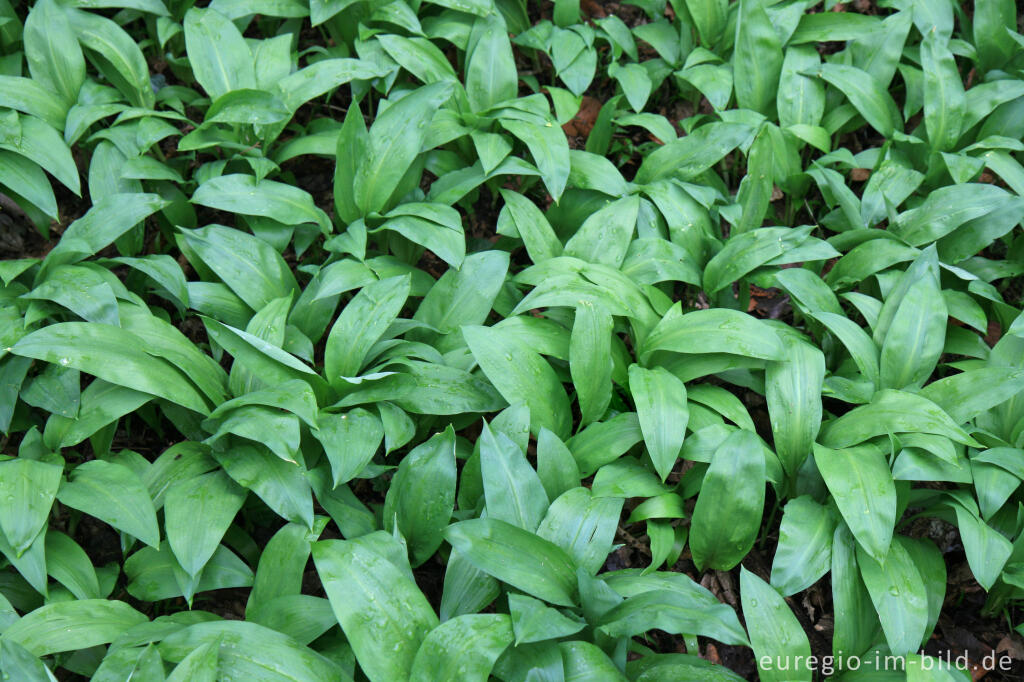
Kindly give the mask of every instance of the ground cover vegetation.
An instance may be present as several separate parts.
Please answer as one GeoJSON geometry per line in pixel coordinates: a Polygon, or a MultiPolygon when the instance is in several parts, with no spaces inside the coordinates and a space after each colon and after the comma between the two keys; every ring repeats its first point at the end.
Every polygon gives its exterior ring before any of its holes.
{"type": "Polygon", "coordinates": [[[1024,530],[1024,233],[1024,39],[1013,0],[734,0],[392,0],[38,0],[0,0],[0,665],[5,681],[410,680],[904,680],[1020,679],[1024,530]],[[951,656],[972,670],[938,669],[951,656]]]}

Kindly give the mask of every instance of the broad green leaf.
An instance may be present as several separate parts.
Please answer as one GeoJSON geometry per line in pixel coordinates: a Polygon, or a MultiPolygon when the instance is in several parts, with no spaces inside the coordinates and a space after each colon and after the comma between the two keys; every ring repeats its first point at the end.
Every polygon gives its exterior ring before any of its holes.
{"type": "Polygon", "coordinates": [[[154,93],[150,80],[149,68],[142,51],[133,38],[114,21],[94,13],[68,8],[68,15],[72,27],[81,45],[89,50],[90,58],[100,71],[135,107],[152,108],[154,101],[154,93]]]}
{"type": "Polygon", "coordinates": [[[581,426],[601,419],[607,409],[612,397],[612,363],[610,359],[613,321],[611,316],[601,305],[582,299],[576,308],[569,347],[570,372],[577,394],[581,415],[581,426]]]}
{"type": "Polygon", "coordinates": [[[811,71],[841,91],[855,108],[873,128],[885,137],[891,137],[895,130],[903,126],[896,104],[884,86],[872,75],[853,66],[831,63],[826,63],[811,71]]]}
{"type": "Polygon", "coordinates": [[[747,640],[731,609],[721,604],[710,605],[705,601],[688,594],[666,589],[653,589],[633,595],[601,616],[599,630],[615,637],[638,635],[654,628],[675,634],[691,635],[698,634],[727,644],[746,645],[747,640]]]}
{"type": "Polygon", "coordinates": [[[170,203],[156,194],[133,194],[116,194],[103,197],[94,203],[86,213],[68,226],[57,245],[47,254],[40,272],[40,277],[49,269],[62,264],[74,263],[98,252],[112,243],[133,227],[154,213],[166,207],[170,203]]]}
{"type": "Polygon", "coordinates": [[[923,396],[901,391],[888,389],[876,393],[869,404],[858,407],[827,424],[819,440],[827,448],[845,448],[888,433],[933,433],[967,445],[976,446],[976,442],[965,432],[937,405],[923,396]]]}
{"type": "Polygon", "coordinates": [[[731,237],[723,248],[706,265],[703,277],[703,288],[709,294],[714,294],[759,267],[795,248],[808,238],[811,228],[758,228],[731,237]]]}
{"type": "Polygon", "coordinates": [[[810,645],[800,624],[780,594],[772,587],[745,568],[740,569],[740,589],[743,613],[749,633],[761,680],[785,682],[804,680],[810,682],[814,677],[813,667],[807,664],[810,654],[810,645]]]}
{"type": "Polygon", "coordinates": [[[564,549],[572,558],[580,569],[592,575],[597,573],[604,564],[611,550],[623,502],[622,498],[608,497],[595,497],[584,487],[576,487],[565,492],[552,502],[537,532],[538,536],[554,543],[564,549]]]}
{"type": "Polygon", "coordinates": [[[352,679],[340,665],[285,635],[255,623],[233,620],[195,623],[164,638],[158,647],[162,657],[169,662],[180,663],[204,645],[212,645],[217,653],[218,678],[256,680],[271,682],[284,682],[297,679],[337,680],[347,682],[352,679]]]}
{"type": "Polygon", "coordinates": [[[501,118],[500,123],[505,129],[524,143],[528,148],[536,166],[540,172],[546,188],[556,202],[560,199],[566,186],[570,171],[569,146],[565,135],[561,128],[549,120],[542,125],[529,121],[501,118]]]}
{"type": "Polygon", "coordinates": [[[455,435],[450,427],[414,449],[403,458],[387,492],[382,513],[385,530],[397,529],[408,542],[411,562],[415,566],[420,565],[436,552],[442,541],[444,529],[448,526],[454,508],[456,484],[455,435]]]}
{"type": "Polygon", "coordinates": [[[574,634],[585,628],[585,623],[574,619],[534,598],[516,593],[509,593],[508,599],[516,645],[559,638],[574,634]]]}
{"type": "Polygon", "coordinates": [[[787,475],[794,476],[810,453],[821,424],[822,413],[821,394],[825,370],[824,356],[818,348],[808,343],[787,337],[784,341],[788,349],[788,358],[783,362],[767,362],[765,373],[765,394],[768,407],[776,452],[787,475]]]}
{"type": "Polygon", "coordinates": [[[153,503],[144,485],[135,472],[125,466],[101,460],[92,460],[75,467],[67,483],[62,484],[56,498],[63,504],[96,517],[123,532],[133,535],[152,547],[159,547],[160,534],[153,503]]]}
{"type": "Polygon", "coordinates": [[[933,31],[925,35],[921,43],[921,62],[924,75],[924,123],[932,150],[943,151],[953,148],[959,140],[965,105],[965,97],[963,84],[952,53],[947,46],[947,41],[933,31]]]}
{"type": "Polygon", "coordinates": [[[517,445],[503,433],[494,434],[485,422],[479,439],[481,472],[488,517],[507,522],[534,533],[548,508],[548,498],[539,477],[517,445]]]}
{"type": "Polygon", "coordinates": [[[20,457],[0,463],[0,526],[8,542],[18,556],[26,551],[46,525],[62,477],[63,467],[54,464],[20,457]]]}
{"type": "Polygon", "coordinates": [[[766,12],[763,3],[758,0],[740,0],[735,27],[734,52],[732,58],[736,99],[739,106],[768,115],[772,113],[783,62],[783,53],[779,37],[766,12]]]}
{"type": "Polygon", "coordinates": [[[687,180],[699,175],[718,162],[735,148],[751,137],[753,129],[745,123],[713,122],[699,127],[690,134],[659,147],[645,158],[637,172],[635,182],[639,184],[651,183],[664,178],[671,177],[687,180]]]}
{"type": "Polygon", "coordinates": [[[232,448],[226,452],[214,452],[214,456],[231,478],[244,488],[248,488],[281,517],[309,528],[313,526],[314,518],[311,485],[305,468],[295,463],[283,460],[263,445],[235,440],[232,448]]]}
{"type": "Polygon", "coordinates": [[[302,583],[311,550],[311,543],[315,541],[320,529],[327,521],[326,517],[318,517],[319,524],[312,532],[302,525],[291,523],[281,527],[266,544],[261,553],[253,585],[246,607],[247,616],[252,609],[268,608],[277,597],[301,595],[302,583]]]}
{"type": "Polygon", "coordinates": [[[973,510],[968,510],[962,505],[954,503],[953,508],[955,512],[969,566],[976,579],[986,590],[991,589],[1005,565],[1012,555],[1012,547],[1009,541],[999,532],[981,520],[973,510]]]}
{"type": "Polygon", "coordinates": [[[208,414],[206,402],[196,388],[175,368],[161,359],[147,354],[139,338],[132,333],[110,325],[86,322],[67,322],[47,326],[22,338],[10,351],[14,354],[76,368],[110,382],[157,396],[202,414],[208,414]]]}
{"type": "Polygon", "coordinates": [[[84,57],[66,12],[55,0],[45,0],[34,4],[25,21],[23,37],[25,45],[26,60],[33,79],[48,89],[60,94],[69,105],[77,101],[79,91],[86,78],[86,67],[84,57]]]}
{"type": "Polygon", "coordinates": [[[326,235],[333,229],[326,213],[316,206],[310,194],[295,186],[242,174],[229,174],[210,179],[200,185],[193,195],[191,201],[215,209],[248,215],[263,216],[287,225],[299,225],[305,223],[316,223],[326,235]]]}
{"type": "Polygon", "coordinates": [[[562,439],[569,434],[571,417],[569,402],[561,383],[551,366],[537,353],[520,340],[503,334],[501,330],[494,327],[466,326],[461,329],[470,350],[486,376],[510,404],[525,403],[531,410],[531,432],[538,433],[540,428],[547,428],[562,439]]]}
{"type": "Polygon", "coordinates": [[[367,354],[397,317],[409,296],[410,280],[408,276],[398,276],[381,280],[362,288],[346,306],[330,331],[325,352],[325,373],[329,382],[337,388],[343,384],[341,378],[358,376],[367,354]]]}
{"type": "Polygon", "coordinates": [[[698,567],[728,570],[738,564],[751,548],[757,536],[763,511],[765,496],[765,460],[759,439],[752,432],[738,428],[716,450],[703,480],[693,513],[690,535],[690,545],[694,560],[698,567]]]}
{"type": "Polygon", "coordinates": [[[63,533],[51,529],[46,533],[45,540],[46,564],[49,575],[66,587],[77,599],[88,599],[101,598],[100,588],[95,570],[86,552],[72,539],[63,533]]]}
{"type": "Polygon", "coordinates": [[[438,618],[415,582],[384,556],[372,550],[366,545],[350,541],[327,540],[314,543],[312,551],[315,566],[339,622],[362,670],[372,682],[386,682],[399,679],[407,679],[412,672],[417,651],[432,630],[438,626],[438,618]]]}
{"type": "Polygon", "coordinates": [[[361,473],[376,453],[384,437],[384,429],[380,419],[369,411],[361,408],[357,408],[341,414],[322,413],[319,418],[319,429],[314,435],[323,445],[325,453],[330,463],[334,487],[347,482],[361,473]]]}
{"type": "Polygon", "coordinates": [[[80,194],[80,185],[79,172],[72,155],[71,150],[58,131],[45,122],[32,116],[20,116],[21,135],[17,142],[7,143],[0,136],[0,147],[17,153],[36,163],[76,194],[80,194]]]}
{"type": "Polygon", "coordinates": [[[356,206],[364,214],[383,210],[406,172],[419,153],[427,132],[427,127],[434,113],[451,95],[453,87],[449,81],[423,86],[392,104],[377,117],[370,128],[364,153],[355,176],[352,189],[356,206]]]}
{"type": "Polygon", "coordinates": [[[891,541],[896,520],[897,502],[895,485],[884,454],[876,447],[870,444],[840,449],[831,449],[815,444],[814,449],[814,460],[843,517],[860,546],[871,556],[881,561],[885,560],[891,541]]]}
{"type": "Polygon", "coordinates": [[[658,350],[666,350],[682,353],[726,353],[769,360],[785,360],[787,356],[783,344],[773,329],[762,321],[744,313],[728,309],[716,308],[690,312],[683,315],[668,315],[651,331],[641,348],[641,360],[658,350]]]}
{"type": "Polygon", "coordinates": [[[628,370],[629,384],[646,447],[657,472],[663,482],[675,466],[682,445],[689,414],[685,384],[663,368],[644,369],[638,365],[631,365],[628,370]]]}
{"type": "Polygon", "coordinates": [[[4,639],[18,643],[34,655],[42,656],[54,653],[83,649],[111,642],[129,628],[147,621],[146,617],[124,602],[99,599],[88,599],[47,604],[27,614],[4,631],[4,639]]]}
{"type": "Polygon", "coordinates": [[[779,540],[771,569],[771,584],[784,596],[789,596],[807,589],[830,570],[832,565],[832,547],[836,521],[831,511],[805,495],[787,501],[784,508],[779,533],[779,540]]]}
{"type": "Polygon", "coordinates": [[[571,606],[575,603],[576,583],[576,566],[567,553],[555,544],[517,527],[495,519],[481,518],[456,523],[446,528],[445,537],[473,566],[505,583],[539,599],[561,606],[571,606]],[[540,564],[546,567],[541,573],[535,569],[540,564]]]}
{"type": "Polygon", "coordinates": [[[481,112],[507,100],[513,100],[517,95],[517,70],[508,35],[508,30],[500,14],[492,12],[476,19],[470,32],[466,49],[466,67],[465,86],[470,106],[474,112],[481,112]]]}
{"type": "Polygon", "coordinates": [[[885,337],[880,353],[880,388],[919,388],[931,376],[942,353],[947,317],[946,304],[940,292],[938,282],[932,276],[925,276],[912,284],[904,295],[885,337]]]}
{"type": "Polygon", "coordinates": [[[183,22],[186,47],[190,64],[197,80],[213,101],[226,93],[236,89],[257,87],[252,53],[238,29],[229,19],[215,9],[191,8],[186,14],[183,22]]]}
{"type": "Polygon", "coordinates": [[[612,202],[587,218],[579,229],[565,245],[564,255],[574,257],[588,262],[603,264],[618,268],[624,260],[635,229],[640,203],[638,197],[626,197],[612,202]]]}
{"type": "Polygon", "coordinates": [[[282,100],[289,112],[297,110],[301,105],[353,80],[368,80],[387,75],[391,70],[368,61],[345,58],[319,60],[280,79],[276,84],[282,100]]]}
{"type": "MultiPolygon", "coordinates": [[[[554,258],[562,255],[562,245],[544,215],[534,203],[522,195],[511,190],[502,188],[500,191],[505,203],[501,213],[507,212],[533,263],[539,263],[550,258],[554,258]]],[[[501,230],[502,221],[499,215],[498,232],[504,234],[501,230]]]]}
{"type": "Polygon", "coordinates": [[[845,523],[840,522],[835,531],[832,544],[831,579],[832,598],[836,611],[847,615],[836,620],[832,646],[833,655],[839,656],[841,652],[858,656],[869,648],[874,641],[879,625],[873,604],[861,577],[856,558],[856,542],[845,523]]]}
{"type": "Polygon", "coordinates": [[[460,268],[447,270],[423,299],[413,318],[426,323],[444,334],[455,334],[463,324],[481,324],[485,322],[505,281],[509,266],[509,257],[506,252],[494,250],[471,254],[464,260],[460,268]]]}
{"type": "Polygon", "coordinates": [[[7,107],[30,115],[37,116],[58,130],[63,129],[67,112],[67,105],[62,100],[61,96],[30,78],[2,74],[0,78],[0,106],[7,107]]]}
{"type": "Polygon", "coordinates": [[[21,195],[46,216],[55,220],[59,217],[55,196],[48,179],[43,171],[37,164],[18,153],[0,150],[0,183],[14,192],[21,195]]]}
{"type": "Polygon", "coordinates": [[[879,617],[885,637],[891,651],[898,656],[918,650],[926,633],[928,614],[927,592],[921,576],[911,556],[903,546],[900,539],[896,538],[883,562],[878,561],[860,547],[857,553],[857,560],[863,579],[879,617]]]}
{"type": "Polygon", "coordinates": [[[437,680],[457,679],[469,682],[487,682],[492,668],[498,657],[513,641],[512,626],[509,616],[502,614],[466,614],[454,618],[443,623],[428,634],[416,655],[409,676],[410,682],[433,682],[437,680]]]}
{"type": "Polygon", "coordinates": [[[212,472],[195,478],[176,482],[168,488],[164,501],[165,528],[168,542],[181,567],[192,577],[196,577],[215,552],[228,528],[241,508],[246,496],[245,491],[222,472],[212,472]]]}

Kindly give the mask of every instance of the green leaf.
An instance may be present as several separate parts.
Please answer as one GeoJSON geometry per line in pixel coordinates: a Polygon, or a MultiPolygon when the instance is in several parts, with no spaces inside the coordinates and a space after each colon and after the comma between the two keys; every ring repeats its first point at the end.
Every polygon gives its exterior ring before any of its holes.
{"type": "Polygon", "coordinates": [[[532,122],[514,119],[501,118],[500,122],[503,127],[527,146],[541,175],[545,186],[555,202],[559,201],[566,186],[571,166],[567,139],[561,128],[549,120],[542,125],[532,122]]]}
{"type": "Polygon", "coordinates": [[[155,395],[202,414],[209,413],[205,400],[193,385],[175,368],[161,359],[145,353],[139,338],[132,333],[110,325],[86,322],[68,322],[50,325],[23,337],[10,351],[15,354],[75,368],[113,383],[155,395]]]}
{"type": "Polygon", "coordinates": [[[364,286],[342,311],[329,334],[325,351],[325,374],[331,385],[337,388],[343,385],[342,378],[359,376],[367,354],[397,317],[410,293],[410,278],[406,276],[395,276],[364,286]]]}
{"type": "Polygon", "coordinates": [[[597,497],[585,488],[575,486],[553,501],[537,531],[538,536],[552,542],[566,550],[581,570],[593,575],[603,566],[610,553],[623,503],[623,499],[611,497],[597,497]]]}
{"type": "Polygon", "coordinates": [[[861,406],[828,423],[820,439],[821,444],[829,448],[844,448],[861,443],[871,438],[889,433],[931,433],[949,438],[957,442],[977,447],[976,441],[954,423],[952,419],[934,403],[920,395],[888,389],[878,392],[873,396],[870,404],[861,406]]]}
{"type": "Polygon", "coordinates": [[[750,431],[739,429],[730,434],[715,452],[702,483],[691,521],[690,546],[695,564],[701,569],[731,570],[750,551],[760,527],[765,497],[765,460],[759,439],[750,431]]]}
{"type": "Polygon", "coordinates": [[[683,315],[667,315],[650,333],[641,347],[641,361],[657,350],[667,350],[679,353],[728,353],[747,357],[771,360],[786,360],[787,354],[779,337],[769,325],[749,315],[730,309],[715,308],[690,312],[683,315]]]}
{"type": "Polygon", "coordinates": [[[902,127],[902,122],[894,100],[882,84],[872,75],[853,66],[841,64],[826,63],[817,68],[816,74],[842,92],[854,107],[875,130],[885,137],[891,137],[896,129],[902,127]]]}
{"type": "Polygon", "coordinates": [[[57,498],[61,503],[89,514],[128,534],[133,535],[152,547],[158,548],[160,537],[154,506],[146,488],[135,472],[125,466],[101,460],[92,460],[76,467],[68,481],[58,491],[57,498]]]}
{"type": "Polygon", "coordinates": [[[90,58],[100,71],[135,107],[152,108],[154,100],[148,65],[142,51],[133,38],[113,20],[90,12],[68,9],[68,14],[71,25],[81,45],[90,51],[90,58]]]}
{"type": "Polygon", "coordinates": [[[612,397],[612,364],[610,360],[613,323],[612,317],[601,305],[582,299],[577,306],[570,339],[569,352],[570,371],[580,407],[581,416],[580,423],[584,425],[599,420],[607,409],[612,397]]]}
{"type": "Polygon", "coordinates": [[[779,37],[760,0],[740,0],[735,27],[735,43],[732,61],[737,104],[741,107],[759,112],[771,116],[783,63],[783,53],[779,37]]]}
{"type": "Polygon", "coordinates": [[[93,204],[85,215],[73,222],[65,231],[57,245],[47,254],[40,272],[40,277],[49,269],[62,264],[74,263],[98,252],[112,243],[133,227],[154,213],[167,207],[169,203],[157,194],[128,193],[104,196],[93,204]]]}
{"type": "Polygon", "coordinates": [[[769,585],[745,568],[740,569],[740,589],[743,613],[750,637],[761,680],[774,682],[809,681],[814,677],[813,667],[806,663],[810,658],[810,645],[801,625],[782,597],[769,585]]]}
{"type": "Polygon", "coordinates": [[[281,122],[290,117],[290,112],[278,98],[265,90],[247,89],[229,91],[216,99],[207,111],[204,119],[205,123],[217,123],[267,125],[281,122]]]}
{"type": "Polygon", "coordinates": [[[485,422],[479,439],[481,471],[488,517],[504,521],[532,532],[536,531],[548,507],[548,498],[539,477],[517,445],[503,433],[494,434],[485,422]]]}
{"type": "Polygon", "coordinates": [[[359,475],[370,462],[377,451],[385,435],[381,421],[377,416],[362,408],[357,408],[342,414],[322,413],[319,418],[319,428],[314,434],[324,447],[324,451],[331,465],[332,477],[334,487],[346,482],[359,475]]]}
{"type": "Polygon", "coordinates": [[[888,329],[880,353],[880,387],[885,388],[919,388],[931,376],[942,353],[947,317],[946,304],[941,294],[937,278],[926,276],[910,285],[903,297],[888,329]]]}
{"type": "Polygon", "coordinates": [[[363,215],[384,209],[406,172],[420,152],[428,130],[428,125],[435,111],[451,96],[453,87],[450,81],[423,86],[394,103],[377,116],[369,131],[364,154],[359,164],[352,189],[356,205],[363,215]]]}
{"type": "Polygon", "coordinates": [[[53,464],[21,457],[0,463],[0,526],[8,542],[18,556],[26,551],[46,525],[63,473],[63,467],[53,464]]]}
{"type": "Polygon", "coordinates": [[[571,420],[569,401],[555,372],[543,358],[519,339],[503,334],[501,330],[493,327],[465,326],[462,331],[470,350],[486,376],[510,404],[525,403],[531,410],[531,432],[538,433],[541,428],[547,428],[562,439],[570,432],[571,420]]]}
{"type": "Polygon", "coordinates": [[[576,583],[576,567],[566,552],[551,542],[510,524],[495,519],[481,518],[456,523],[446,528],[445,537],[474,567],[530,595],[556,605],[571,606],[575,603],[576,583]],[[546,570],[539,572],[535,569],[541,564],[546,570]]]}
{"type": "Polygon", "coordinates": [[[247,493],[226,475],[218,471],[174,483],[167,490],[164,502],[165,527],[168,542],[181,567],[195,579],[214,553],[228,528],[241,508],[247,493]]]}
{"type": "Polygon", "coordinates": [[[185,42],[190,64],[196,79],[213,101],[231,90],[257,87],[252,53],[238,29],[228,18],[214,9],[191,8],[185,13],[184,24],[185,42]]]}
{"type": "Polygon", "coordinates": [[[441,624],[427,635],[415,657],[409,676],[410,682],[433,682],[437,680],[459,679],[468,682],[487,682],[492,668],[499,655],[511,644],[513,639],[511,619],[506,614],[467,614],[458,616],[441,624]]]}
{"type": "Polygon", "coordinates": [[[85,60],[66,12],[55,0],[45,0],[35,4],[26,17],[23,35],[26,61],[33,79],[49,90],[59,93],[67,104],[77,102],[79,91],[86,78],[85,60]]]}
{"type": "Polygon", "coordinates": [[[794,477],[809,454],[820,429],[822,414],[821,394],[825,370],[825,360],[821,351],[808,343],[787,336],[784,342],[789,350],[787,360],[780,362],[767,362],[765,373],[765,391],[776,452],[787,475],[794,477]]]}
{"type": "Polygon", "coordinates": [[[465,87],[470,106],[474,112],[481,112],[516,97],[518,92],[518,76],[507,28],[499,13],[491,12],[474,20],[466,49],[466,66],[465,87]]]}
{"type": "MultiPolygon", "coordinates": [[[[502,214],[507,212],[533,263],[537,263],[562,255],[562,245],[544,215],[533,202],[522,195],[509,189],[503,188],[499,190],[505,203],[502,214]]],[[[498,230],[502,235],[502,220],[499,215],[498,230]]]]}
{"type": "Polygon", "coordinates": [[[297,679],[338,680],[342,682],[349,682],[351,678],[340,665],[283,634],[257,624],[238,620],[200,622],[179,630],[163,639],[158,648],[163,658],[170,662],[179,664],[205,644],[212,646],[217,654],[218,677],[251,680],[262,682],[286,682],[297,679]]]}
{"type": "Polygon", "coordinates": [[[941,38],[936,32],[932,31],[925,35],[921,43],[921,63],[924,76],[924,121],[931,149],[938,151],[944,151],[953,148],[959,140],[965,107],[965,97],[963,85],[954,57],[947,44],[948,40],[941,38]]]}
{"type": "Polygon", "coordinates": [[[788,500],[784,508],[779,533],[779,541],[772,564],[771,585],[784,596],[789,596],[807,589],[831,569],[833,538],[837,522],[833,514],[828,508],[817,503],[809,496],[804,495],[788,500]]]}
{"type": "Polygon", "coordinates": [[[840,522],[833,537],[831,571],[832,598],[837,613],[843,613],[847,616],[836,619],[833,637],[832,652],[837,656],[842,652],[849,654],[854,652],[863,653],[873,644],[878,626],[878,619],[866,588],[860,576],[860,571],[855,558],[856,543],[845,523],[840,522]]]}
{"type": "Polygon", "coordinates": [[[96,572],[86,552],[72,539],[63,533],[50,529],[45,536],[46,571],[56,580],[66,587],[77,599],[93,599],[102,597],[96,572]]]}
{"type": "Polygon", "coordinates": [[[633,196],[616,200],[594,213],[586,219],[580,228],[565,245],[564,255],[574,257],[588,262],[608,265],[617,269],[624,260],[636,226],[640,202],[638,197],[633,196]]]}
{"type": "Polygon", "coordinates": [[[412,672],[417,651],[430,632],[438,626],[438,619],[426,599],[410,576],[404,573],[383,555],[371,550],[368,545],[352,541],[327,540],[314,543],[312,551],[315,566],[339,622],[362,670],[372,682],[385,682],[408,678],[412,672]]]}
{"type": "Polygon", "coordinates": [[[0,150],[0,184],[25,197],[27,201],[48,217],[56,220],[58,216],[56,201],[53,191],[45,174],[39,166],[21,154],[0,150]]]}
{"type": "Polygon", "coordinates": [[[718,162],[735,148],[751,137],[752,128],[744,123],[714,122],[696,128],[692,133],[662,146],[646,156],[638,170],[634,181],[639,184],[648,184],[664,178],[671,177],[687,180],[697,176],[718,162]]]}
{"type": "Polygon", "coordinates": [[[326,235],[333,229],[328,215],[316,206],[311,195],[300,188],[271,180],[259,180],[253,176],[241,174],[229,174],[210,179],[202,183],[193,195],[191,201],[215,209],[248,215],[255,215],[270,218],[286,225],[299,225],[305,223],[316,223],[326,235]]]}
{"type": "Polygon", "coordinates": [[[871,556],[883,562],[889,550],[896,520],[897,502],[895,485],[884,454],[874,445],[864,445],[841,449],[830,449],[815,443],[814,448],[814,460],[843,517],[860,546],[871,556]]]}
{"type": "Polygon", "coordinates": [[[241,486],[250,490],[280,516],[288,520],[312,528],[314,519],[311,486],[305,468],[295,463],[286,461],[277,456],[264,445],[255,443],[244,443],[235,439],[232,449],[226,452],[214,452],[214,456],[228,474],[241,486]]]}
{"type": "Polygon", "coordinates": [[[531,597],[515,593],[509,593],[508,599],[516,645],[560,638],[574,634],[585,628],[585,623],[571,618],[558,610],[547,606],[542,602],[531,597]]]}
{"type": "Polygon", "coordinates": [[[893,654],[904,655],[917,650],[925,638],[928,616],[927,590],[912,557],[897,537],[883,562],[878,561],[861,548],[858,549],[857,560],[863,579],[879,617],[886,640],[893,654]]]}
{"type": "Polygon", "coordinates": [[[646,447],[657,472],[663,482],[675,466],[683,441],[684,433],[689,417],[686,388],[683,382],[663,368],[645,369],[637,365],[631,365],[628,370],[629,384],[646,447]]]}
{"type": "Polygon", "coordinates": [[[18,643],[35,656],[43,656],[54,653],[83,649],[112,642],[125,631],[149,619],[122,601],[97,599],[71,601],[50,603],[30,612],[5,630],[3,640],[18,643]]]}
{"type": "Polygon", "coordinates": [[[385,530],[397,529],[408,542],[411,562],[416,567],[435,554],[443,539],[444,529],[448,526],[454,507],[457,476],[455,454],[455,435],[450,427],[417,447],[403,458],[387,492],[382,513],[385,530]]]}

